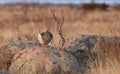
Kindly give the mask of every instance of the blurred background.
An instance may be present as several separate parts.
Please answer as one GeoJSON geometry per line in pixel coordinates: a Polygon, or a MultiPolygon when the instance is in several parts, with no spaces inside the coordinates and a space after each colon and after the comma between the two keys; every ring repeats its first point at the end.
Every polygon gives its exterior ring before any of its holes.
{"type": "Polygon", "coordinates": [[[0,3],[4,4],[7,3],[15,3],[24,2],[33,3],[31,2],[37,3],[35,2],[44,3],[73,3],[77,4],[88,3],[92,2],[103,3],[112,4],[116,4],[120,3],[120,0],[1,0],[0,3]]]}

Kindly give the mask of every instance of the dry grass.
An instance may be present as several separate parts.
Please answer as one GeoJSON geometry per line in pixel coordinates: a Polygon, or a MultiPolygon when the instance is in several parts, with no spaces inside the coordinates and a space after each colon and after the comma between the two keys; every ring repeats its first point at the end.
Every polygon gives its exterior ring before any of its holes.
{"type": "MultiPolygon", "coordinates": [[[[0,38],[0,44],[1,44],[7,41],[12,40],[18,39],[19,37],[23,39],[34,40],[36,39],[38,31],[42,28],[46,27],[52,31],[54,35],[54,37],[53,44],[57,45],[59,44],[55,42],[59,42],[59,36],[57,31],[56,30],[56,23],[53,18],[51,13],[48,7],[36,6],[31,6],[28,11],[28,12],[27,16],[24,12],[26,11],[22,9],[25,7],[21,6],[14,7],[10,6],[12,7],[1,7],[0,18],[0,33],[1,31],[0,38]]],[[[98,11],[100,10],[92,11],[85,11],[80,9],[67,7],[68,6],[63,6],[65,7],[59,7],[57,10],[57,14],[59,17],[61,8],[64,10],[65,18],[65,23],[63,27],[64,32],[63,30],[65,36],[66,36],[66,43],[73,41],[78,35],[83,34],[95,34],[99,35],[99,34],[108,36],[109,34],[110,36],[109,29],[108,31],[109,26],[114,27],[114,28],[119,30],[120,26],[119,27],[120,23],[119,19],[120,19],[119,11],[98,11]]],[[[117,33],[116,31],[115,33],[117,33]]]]}
{"type": "MultiPolygon", "coordinates": [[[[31,40],[36,41],[37,39],[37,35],[40,30],[40,29],[45,28],[50,29],[48,30],[52,31],[54,38],[51,44],[49,44],[55,47],[58,47],[60,38],[57,31],[56,24],[49,9],[49,6],[30,6],[28,10],[27,9],[28,13],[26,15],[24,7],[25,6],[19,5],[15,7],[9,6],[10,7],[6,7],[0,6],[0,45],[1,45],[9,41],[12,41],[20,39],[25,40],[31,40]]],[[[66,39],[66,45],[70,42],[74,40],[80,35],[85,34],[92,34],[106,36],[120,36],[120,11],[116,11],[113,9],[114,10],[102,11],[98,10],[90,11],[82,10],[74,7],[72,8],[68,6],[62,6],[57,8],[57,15],[60,16],[60,10],[62,9],[64,10],[65,18],[65,22],[63,26],[63,33],[66,39]]],[[[115,61],[107,59],[107,61],[102,64],[102,62],[99,62],[99,66],[96,68],[91,65],[90,72],[91,70],[91,74],[118,74],[120,73],[119,68],[120,70],[120,64],[115,59],[115,61]]],[[[110,49],[111,50],[112,50],[116,49],[113,45],[110,49]]],[[[105,48],[106,48],[106,46],[102,47],[105,48]]],[[[114,51],[110,51],[112,52],[114,51]]],[[[111,53],[110,55],[112,55],[111,53]]]]}
{"type": "Polygon", "coordinates": [[[119,70],[120,66],[120,62],[119,64],[120,60],[120,51],[119,53],[120,49],[120,38],[114,37],[112,38],[114,39],[110,39],[107,41],[103,40],[105,39],[100,40],[96,46],[95,46],[93,50],[98,53],[99,60],[98,61],[96,66],[95,66],[91,64],[90,67],[90,71],[91,73],[89,74],[119,74],[120,72],[119,70]]]}
{"type": "Polygon", "coordinates": [[[92,66],[90,68],[90,72],[87,74],[119,74],[120,72],[119,67],[120,69],[120,65],[119,62],[115,61],[113,61],[107,60],[107,63],[106,61],[104,65],[100,62],[98,67],[96,68],[92,66]]]}

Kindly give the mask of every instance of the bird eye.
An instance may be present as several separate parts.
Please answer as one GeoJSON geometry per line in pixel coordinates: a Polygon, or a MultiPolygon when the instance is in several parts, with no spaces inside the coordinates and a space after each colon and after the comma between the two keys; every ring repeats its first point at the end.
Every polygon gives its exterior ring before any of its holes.
{"type": "Polygon", "coordinates": [[[41,33],[41,35],[44,35],[44,33],[41,33]]]}

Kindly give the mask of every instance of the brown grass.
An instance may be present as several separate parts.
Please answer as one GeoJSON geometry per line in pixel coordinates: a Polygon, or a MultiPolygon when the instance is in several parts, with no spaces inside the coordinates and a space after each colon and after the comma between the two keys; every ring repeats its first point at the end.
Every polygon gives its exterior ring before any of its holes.
{"type": "Polygon", "coordinates": [[[120,65],[119,62],[115,61],[106,60],[108,61],[104,63],[104,66],[100,61],[99,66],[100,67],[96,67],[96,68],[91,65],[90,70],[88,74],[119,74],[120,72],[119,67],[120,69],[120,65]]]}
{"type": "MultiPolygon", "coordinates": [[[[58,47],[60,38],[57,31],[56,26],[56,24],[49,9],[49,6],[31,6],[29,7],[27,15],[26,16],[24,6],[20,5],[19,5],[15,7],[9,6],[0,6],[0,45],[1,45],[9,41],[12,41],[20,39],[25,40],[30,40],[37,41],[37,35],[40,30],[41,29],[46,27],[48,29],[53,33],[54,38],[51,44],[49,44],[55,47],[58,47]]],[[[80,35],[85,34],[92,34],[106,36],[120,36],[120,11],[111,10],[105,11],[96,10],[92,11],[88,11],[80,9],[74,7],[72,8],[68,6],[59,6],[61,7],[57,7],[57,15],[60,16],[60,10],[63,9],[65,16],[65,21],[63,27],[63,33],[65,37],[66,41],[66,45],[72,41],[80,35]]],[[[118,74],[120,73],[119,68],[120,70],[120,64],[115,59],[115,61],[107,59],[106,62],[105,61],[103,65],[101,61],[99,62],[99,66],[96,68],[91,65],[90,70],[91,73],[89,74],[118,74]]],[[[117,48],[114,45],[109,48],[107,48],[108,51],[111,50],[110,52],[115,52],[113,51],[117,48]]],[[[117,56],[116,53],[112,54],[109,54],[115,57],[117,56]]],[[[106,49],[106,46],[103,46],[104,49],[106,49]]],[[[54,9],[54,6],[50,6],[53,7],[54,9]]]]}
{"type": "Polygon", "coordinates": [[[120,60],[120,51],[119,53],[120,49],[120,38],[114,37],[112,38],[114,39],[110,39],[107,41],[104,39],[100,40],[96,45],[93,50],[96,52],[97,52],[99,60],[98,61],[96,67],[91,64],[90,67],[90,71],[91,73],[89,74],[119,74],[120,72],[119,70],[120,66],[120,62],[119,64],[120,60]]]}

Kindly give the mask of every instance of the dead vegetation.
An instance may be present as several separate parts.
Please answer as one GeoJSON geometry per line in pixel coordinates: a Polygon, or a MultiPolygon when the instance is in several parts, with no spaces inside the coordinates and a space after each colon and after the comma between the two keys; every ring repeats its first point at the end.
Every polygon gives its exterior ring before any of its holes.
{"type": "Polygon", "coordinates": [[[65,21],[64,14],[63,10],[61,10],[61,18],[59,20],[55,14],[55,10],[51,9],[51,12],[53,17],[57,24],[58,35],[59,33],[61,40],[61,41],[59,45],[60,45],[59,48],[61,50],[63,50],[63,47],[65,43],[65,39],[63,35],[62,27],[64,24],[64,19],[65,21]]]}
{"type": "Polygon", "coordinates": [[[109,7],[110,6],[104,3],[98,4],[100,3],[85,3],[87,4],[82,4],[81,8],[85,10],[96,10],[96,9],[105,11],[105,9],[106,11],[109,7]]]}
{"type": "MultiPolygon", "coordinates": [[[[80,9],[79,6],[69,5],[61,5],[59,6],[49,5],[43,6],[45,5],[25,5],[17,4],[19,5],[7,6],[0,6],[0,11],[1,9],[0,16],[0,45],[2,45],[7,42],[11,41],[20,40],[28,40],[37,41],[37,34],[41,28],[46,27],[50,30],[52,31],[54,38],[51,44],[50,45],[57,48],[58,46],[59,48],[59,41],[61,36],[62,42],[63,40],[61,47],[60,45],[60,49],[63,49],[63,45],[65,47],[71,42],[74,40],[80,35],[84,34],[106,36],[114,36],[112,37],[120,36],[120,20],[119,22],[120,16],[120,11],[115,7],[116,9],[113,8],[109,10],[110,7],[106,5],[102,4],[104,5],[91,5],[83,5],[83,9],[86,9],[84,10],[80,9]],[[50,10],[49,7],[53,8],[53,10],[55,6],[57,9],[57,11],[52,11],[52,15],[50,10]],[[63,10],[65,15],[63,17],[63,12],[62,15],[62,19],[61,16],[61,9],[63,10]],[[103,11],[103,10],[107,10],[108,8],[108,11],[103,11]],[[58,27],[57,30],[56,32],[56,27],[58,27]],[[92,11],[87,11],[89,9],[92,11]],[[64,42],[66,42],[65,45],[64,44],[64,42]],[[57,26],[56,24],[57,21],[57,26]],[[56,15],[57,13],[57,17],[56,15]],[[59,36],[60,34],[60,38],[59,36]]],[[[90,74],[119,74],[119,67],[120,65],[118,59],[119,61],[119,54],[120,42],[116,39],[112,42],[108,42],[103,39],[95,46],[94,50],[99,54],[100,58],[100,59],[105,60],[101,62],[101,60],[97,62],[100,64],[96,67],[90,63],[91,64],[89,68],[88,74],[92,73],[90,74]]],[[[7,62],[10,57],[11,59],[11,55],[8,51],[1,49],[0,52],[1,52],[0,57],[0,64],[2,61],[3,65],[0,65],[0,68],[5,69],[3,68],[8,68],[5,63],[7,62]],[[2,56],[6,57],[8,58],[3,58],[2,56]]],[[[86,52],[85,50],[85,55],[83,52],[83,55],[88,58],[90,57],[88,56],[86,56],[86,52]]],[[[9,61],[8,64],[9,66],[9,61]]]]}

